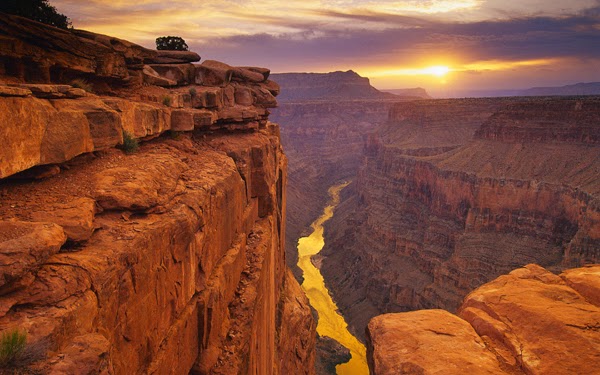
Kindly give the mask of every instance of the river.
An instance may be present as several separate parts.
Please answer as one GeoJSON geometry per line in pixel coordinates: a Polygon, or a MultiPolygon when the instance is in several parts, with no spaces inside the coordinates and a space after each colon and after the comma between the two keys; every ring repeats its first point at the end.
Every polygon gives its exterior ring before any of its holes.
{"type": "Polygon", "coordinates": [[[304,281],[302,286],[309,299],[311,305],[318,313],[319,317],[317,332],[322,336],[327,336],[334,339],[350,350],[352,357],[349,362],[336,366],[337,375],[364,375],[369,374],[368,366],[366,360],[366,348],[357,338],[350,333],[343,316],[339,314],[337,306],[331,297],[319,269],[313,265],[310,258],[321,251],[325,244],[323,224],[333,216],[334,210],[339,203],[341,190],[349,184],[343,183],[331,187],[328,192],[331,199],[329,203],[324,209],[323,214],[311,224],[312,231],[309,236],[300,238],[298,242],[298,267],[303,270],[304,281]]]}

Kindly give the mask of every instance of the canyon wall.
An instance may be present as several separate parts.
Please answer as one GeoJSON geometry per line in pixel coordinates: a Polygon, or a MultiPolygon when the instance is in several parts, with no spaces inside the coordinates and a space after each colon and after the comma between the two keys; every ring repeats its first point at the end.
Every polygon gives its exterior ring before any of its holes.
{"type": "Polygon", "coordinates": [[[313,73],[299,73],[273,74],[271,78],[281,85],[280,106],[272,112],[272,119],[282,125],[282,143],[289,158],[288,175],[288,215],[286,245],[288,264],[292,269],[297,278],[301,278],[300,272],[296,265],[297,261],[297,241],[321,212],[327,200],[327,189],[338,182],[355,178],[362,156],[362,150],[366,135],[374,131],[375,127],[384,122],[393,103],[411,99],[380,92],[370,85],[368,78],[361,77],[353,71],[321,74],[313,73]]]}
{"type": "Polygon", "coordinates": [[[366,141],[363,161],[356,180],[343,195],[344,199],[326,229],[327,241],[322,269],[341,310],[360,336],[370,318],[385,312],[407,311],[424,308],[441,308],[455,312],[467,292],[500,275],[528,263],[536,263],[554,271],[598,261],[600,256],[600,207],[598,202],[600,153],[598,146],[600,103],[597,97],[574,99],[540,98],[436,100],[399,104],[390,111],[390,120],[366,141]]]}
{"type": "Polygon", "coordinates": [[[370,372],[375,375],[396,373],[427,374],[443,373],[448,374],[592,374],[598,372],[597,364],[600,360],[600,265],[571,269],[557,276],[541,267],[532,264],[515,270],[480,287],[467,295],[456,316],[444,310],[423,310],[404,313],[385,314],[372,319],[368,326],[367,337],[370,372]]]}
{"type": "Polygon", "coordinates": [[[269,108],[276,106],[277,85],[268,79],[269,69],[231,66],[211,60],[195,65],[200,57],[192,52],[153,51],[114,38],[82,31],[63,31],[21,18],[0,14],[0,33],[4,41],[0,47],[0,134],[3,146],[0,155],[0,329],[6,332],[18,331],[27,333],[26,353],[13,366],[27,366],[29,371],[45,373],[158,374],[309,374],[314,372],[315,325],[307,300],[285,264],[284,239],[285,234],[287,161],[279,141],[279,127],[268,120],[269,108]],[[71,80],[85,78],[85,85],[71,80]]]}

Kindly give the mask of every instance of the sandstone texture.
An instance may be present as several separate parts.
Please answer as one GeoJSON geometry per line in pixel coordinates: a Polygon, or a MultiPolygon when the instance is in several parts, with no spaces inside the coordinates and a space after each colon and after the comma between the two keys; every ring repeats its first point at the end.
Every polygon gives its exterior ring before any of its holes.
{"type": "Polygon", "coordinates": [[[359,334],[372,316],[387,312],[398,312],[426,308],[442,308],[454,312],[468,292],[502,274],[530,263],[536,263],[555,272],[568,268],[598,262],[600,257],[600,207],[598,199],[600,190],[600,152],[596,140],[600,131],[598,98],[529,98],[434,100],[397,104],[390,112],[390,120],[366,140],[364,157],[355,182],[348,187],[334,217],[326,224],[327,238],[322,269],[339,306],[359,334]]]}
{"type": "Polygon", "coordinates": [[[557,276],[539,266],[532,264],[515,270],[480,287],[466,297],[456,316],[442,310],[424,310],[405,313],[387,314],[373,318],[368,325],[368,351],[371,373],[376,374],[404,373],[409,374],[573,374],[593,374],[598,372],[597,364],[600,360],[600,309],[597,286],[600,280],[600,266],[591,266],[569,270],[557,276]],[[577,280],[576,288],[570,287],[572,278],[577,280]],[[585,290],[587,294],[581,294],[578,290],[585,290]]]}
{"type": "Polygon", "coordinates": [[[287,161],[280,144],[278,126],[268,121],[269,108],[276,106],[274,83],[267,81],[269,69],[227,66],[232,78],[216,85],[196,81],[199,72],[213,72],[214,65],[191,65],[200,59],[196,53],[155,52],[119,39],[78,30],[64,31],[2,13],[0,17],[0,93],[0,136],[4,145],[0,151],[0,330],[20,329],[27,332],[27,346],[39,352],[26,369],[26,373],[129,374],[277,374],[314,373],[315,324],[306,299],[285,266],[284,239],[285,234],[287,161]],[[94,92],[88,92],[70,85],[73,78],[86,78],[94,92]],[[133,139],[140,143],[138,150],[128,149],[133,139]],[[170,84],[159,88],[157,77],[170,84]]]}
{"type": "Polygon", "coordinates": [[[36,166],[62,163],[82,154],[111,148],[122,144],[124,131],[136,138],[154,137],[169,130],[188,131],[201,128],[216,129],[225,124],[238,123],[237,128],[265,128],[270,108],[278,105],[272,92],[275,84],[267,80],[270,70],[256,67],[233,67],[223,63],[208,60],[199,65],[191,64],[201,59],[196,53],[184,51],[154,51],[119,39],[80,30],[65,31],[15,16],[0,14],[0,36],[4,41],[0,46],[0,120],[5,125],[0,128],[0,138],[9,140],[0,151],[0,179],[36,166]],[[75,87],[77,80],[86,82],[92,92],[75,87]],[[229,75],[219,80],[205,78],[220,76],[224,70],[229,75]],[[98,94],[110,93],[110,97],[98,94]]]}

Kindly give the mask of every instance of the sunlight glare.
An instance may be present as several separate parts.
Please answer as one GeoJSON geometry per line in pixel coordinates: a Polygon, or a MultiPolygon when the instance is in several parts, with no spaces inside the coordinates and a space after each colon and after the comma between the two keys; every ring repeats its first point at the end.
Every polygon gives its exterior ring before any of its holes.
{"type": "Polygon", "coordinates": [[[450,70],[447,66],[434,66],[423,69],[423,73],[433,75],[438,77],[442,77],[446,75],[450,70]]]}

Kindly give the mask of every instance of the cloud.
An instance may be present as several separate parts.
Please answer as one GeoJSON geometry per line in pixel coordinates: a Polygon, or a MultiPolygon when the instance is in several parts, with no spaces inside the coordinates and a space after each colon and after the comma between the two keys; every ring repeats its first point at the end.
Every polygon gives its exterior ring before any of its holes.
{"type": "Polygon", "coordinates": [[[264,0],[205,0],[200,3],[184,0],[161,1],[153,0],[124,1],[76,0],[53,0],[53,5],[72,18],[75,26],[131,40],[149,47],[154,47],[154,38],[163,35],[180,35],[205,59],[216,59],[233,64],[270,66],[274,71],[325,71],[353,69],[366,72],[381,70],[416,70],[435,65],[451,66],[455,71],[466,71],[465,76],[480,76],[483,71],[504,71],[558,68],[567,61],[582,68],[581,75],[598,80],[600,49],[592,47],[600,44],[600,0],[573,0],[565,1],[529,0],[463,0],[459,1],[323,0],[288,1],[264,0]]]}

